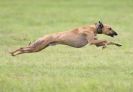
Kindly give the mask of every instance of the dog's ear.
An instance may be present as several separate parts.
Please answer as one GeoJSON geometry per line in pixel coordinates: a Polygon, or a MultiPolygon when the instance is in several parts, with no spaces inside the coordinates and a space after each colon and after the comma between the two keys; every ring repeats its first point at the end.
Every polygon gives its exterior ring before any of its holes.
{"type": "Polygon", "coordinates": [[[95,23],[96,26],[100,28],[103,28],[104,27],[102,22],[100,21],[97,23],[95,23]]]}
{"type": "Polygon", "coordinates": [[[98,23],[101,28],[103,28],[104,27],[102,22],[100,20],[98,23]]]}
{"type": "Polygon", "coordinates": [[[97,29],[97,31],[100,35],[102,33],[102,29],[104,26],[100,20],[99,22],[95,24],[97,29]]]}

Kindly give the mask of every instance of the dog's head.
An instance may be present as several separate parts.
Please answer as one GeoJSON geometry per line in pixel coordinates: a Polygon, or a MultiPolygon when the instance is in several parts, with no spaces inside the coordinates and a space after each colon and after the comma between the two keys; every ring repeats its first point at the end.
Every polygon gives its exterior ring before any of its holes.
{"type": "Polygon", "coordinates": [[[96,30],[98,34],[103,34],[113,37],[117,35],[118,35],[111,27],[111,26],[105,24],[101,24],[103,23],[99,21],[99,22],[95,24],[96,26],[96,30]]]}

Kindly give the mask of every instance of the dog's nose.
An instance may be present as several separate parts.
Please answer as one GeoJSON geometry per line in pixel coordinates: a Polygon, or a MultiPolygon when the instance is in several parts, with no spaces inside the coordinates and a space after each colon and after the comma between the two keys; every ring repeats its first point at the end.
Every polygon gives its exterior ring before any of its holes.
{"type": "Polygon", "coordinates": [[[118,35],[114,30],[113,33],[114,35],[118,35]]]}

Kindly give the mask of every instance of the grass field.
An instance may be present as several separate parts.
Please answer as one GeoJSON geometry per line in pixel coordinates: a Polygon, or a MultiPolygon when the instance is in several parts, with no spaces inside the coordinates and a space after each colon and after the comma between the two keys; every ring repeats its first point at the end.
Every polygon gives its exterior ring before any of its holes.
{"type": "Polygon", "coordinates": [[[0,0],[0,92],[133,92],[133,19],[133,0],[69,0],[0,0]],[[42,36],[47,34],[64,31],[69,29],[88,24],[92,24],[100,20],[111,25],[119,33],[119,37],[113,38],[102,35],[99,36],[100,39],[105,39],[116,42],[121,43],[123,46],[120,48],[114,46],[110,46],[104,50],[100,48],[96,48],[95,46],[87,46],[78,49],[66,46],[60,45],[48,48],[38,53],[26,54],[15,57],[10,56],[8,52],[20,47],[27,45],[31,41],[33,41],[42,36]]]}

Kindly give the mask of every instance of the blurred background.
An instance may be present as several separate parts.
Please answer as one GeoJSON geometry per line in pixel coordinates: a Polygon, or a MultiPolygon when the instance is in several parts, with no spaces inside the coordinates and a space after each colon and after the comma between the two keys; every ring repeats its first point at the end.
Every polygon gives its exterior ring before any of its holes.
{"type": "Polygon", "coordinates": [[[133,61],[133,36],[133,32],[132,28],[133,22],[133,0],[69,0],[0,0],[0,92],[132,92],[133,90],[133,61]],[[106,24],[110,24],[115,31],[119,34],[117,38],[112,38],[102,35],[98,35],[99,39],[105,39],[116,42],[121,43],[123,46],[120,48],[114,46],[110,46],[104,50],[89,45],[79,49],[76,49],[71,47],[59,45],[59,46],[50,47],[38,53],[30,54],[26,54],[15,57],[10,56],[9,52],[17,48],[27,45],[30,41],[32,42],[38,38],[47,34],[65,31],[73,28],[78,27],[85,25],[93,24],[99,21],[99,20],[106,24]]]}

